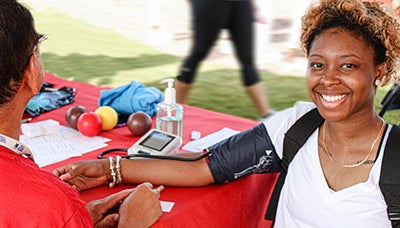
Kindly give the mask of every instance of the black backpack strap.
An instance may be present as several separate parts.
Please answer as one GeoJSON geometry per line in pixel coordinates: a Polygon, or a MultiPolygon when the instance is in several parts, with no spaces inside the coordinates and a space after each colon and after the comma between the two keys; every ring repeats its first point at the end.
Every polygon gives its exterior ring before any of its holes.
{"type": "Polygon", "coordinates": [[[382,164],[379,185],[387,205],[387,210],[388,216],[392,224],[392,227],[400,227],[400,126],[394,125],[391,130],[386,144],[382,164]]]}
{"type": "Polygon", "coordinates": [[[317,108],[315,108],[305,114],[293,124],[287,132],[286,132],[283,144],[283,153],[281,161],[282,170],[279,176],[272,194],[270,200],[265,217],[265,219],[274,221],[281,190],[283,186],[287,172],[288,166],[298,151],[304,144],[311,135],[324,121],[317,108]]]}

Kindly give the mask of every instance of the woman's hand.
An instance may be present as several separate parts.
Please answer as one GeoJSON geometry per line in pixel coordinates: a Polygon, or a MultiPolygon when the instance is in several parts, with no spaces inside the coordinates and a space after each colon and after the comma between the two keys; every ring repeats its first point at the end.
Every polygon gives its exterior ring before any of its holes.
{"type": "Polygon", "coordinates": [[[53,173],[61,179],[79,191],[81,191],[96,187],[108,183],[108,179],[105,171],[109,171],[109,164],[107,159],[103,159],[101,160],[97,160],[85,161],[74,163],[68,164],[54,170],[53,173]]]}

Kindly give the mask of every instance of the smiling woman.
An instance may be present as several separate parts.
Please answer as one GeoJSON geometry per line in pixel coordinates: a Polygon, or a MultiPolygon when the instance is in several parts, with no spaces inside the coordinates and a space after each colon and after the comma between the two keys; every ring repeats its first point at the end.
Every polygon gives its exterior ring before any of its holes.
{"type": "Polygon", "coordinates": [[[309,65],[307,73],[307,84],[309,88],[309,93],[312,100],[317,105],[321,115],[327,119],[339,121],[344,120],[350,123],[354,122],[354,118],[371,116],[374,101],[375,81],[381,81],[384,76],[384,64],[375,65],[375,54],[373,46],[367,43],[364,38],[360,37],[357,33],[341,27],[336,27],[328,29],[317,35],[309,51],[308,57],[309,61],[309,65]]]}
{"type": "MultiPolygon", "coordinates": [[[[378,86],[398,77],[396,73],[397,60],[400,55],[400,26],[395,15],[389,9],[382,5],[354,0],[321,0],[315,2],[303,16],[301,41],[308,59],[307,82],[307,90],[313,102],[298,102],[293,107],[274,114],[262,124],[232,137],[206,149],[211,154],[207,158],[194,162],[184,162],[141,159],[133,160],[121,160],[121,168],[125,183],[148,181],[159,184],[181,186],[195,186],[232,181],[252,173],[262,173],[275,172],[284,164],[278,182],[281,187],[273,198],[267,213],[267,218],[275,221],[275,227],[390,227],[391,223],[398,226],[400,211],[390,211],[379,184],[381,170],[395,168],[388,163],[391,143],[394,138],[394,148],[400,148],[400,137],[393,134],[400,132],[400,128],[386,123],[380,118],[374,108],[374,97],[378,86]],[[301,130],[310,128],[309,134],[294,152],[294,144],[288,143],[287,133],[292,132],[293,127],[300,124],[301,130]],[[294,153],[292,161],[289,157],[289,151],[294,153]],[[311,115],[311,121],[303,121],[311,115]]],[[[91,188],[104,183],[95,180],[110,177],[107,161],[89,161],[62,167],[55,172],[71,184],[77,183],[78,179],[87,178],[91,188]],[[97,176],[85,176],[86,171],[95,169],[97,176]]],[[[394,195],[400,195],[399,190],[390,185],[385,189],[394,195]]],[[[395,164],[400,162],[400,156],[394,156],[395,164]]],[[[85,189],[85,184],[80,182],[78,188],[85,189]]]]}

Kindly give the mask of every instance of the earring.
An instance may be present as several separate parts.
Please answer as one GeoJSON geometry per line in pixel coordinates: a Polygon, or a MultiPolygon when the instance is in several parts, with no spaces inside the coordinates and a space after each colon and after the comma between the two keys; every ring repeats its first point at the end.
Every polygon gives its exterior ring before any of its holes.
{"type": "Polygon", "coordinates": [[[382,83],[381,82],[378,78],[376,81],[375,79],[375,85],[378,86],[382,83]]]}

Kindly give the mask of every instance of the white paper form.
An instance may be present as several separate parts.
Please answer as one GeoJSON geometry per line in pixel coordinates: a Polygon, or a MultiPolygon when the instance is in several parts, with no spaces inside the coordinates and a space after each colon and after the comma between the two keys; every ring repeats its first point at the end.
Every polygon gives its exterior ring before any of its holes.
{"type": "Polygon", "coordinates": [[[226,127],[216,132],[210,134],[202,138],[188,143],[183,146],[182,149],[187,151],[194,152],[200,152],[204,149],[217,143],[225,139],[238,133],[240,132],[226,127]]]}
{"type": "Polygon", "coordinates": [[[110,141],[110,139],[98,136],[90,137],[82,135],[79,131],[65,126],[60,126],[60,131],[57,133],[45,135],[34,137],[28,137],[25,135],[20,135],[20,141],[29,147],[32,152],[34,156],[35,162],[40,167],[55,163],[72,157],[81,156],[85,153],[98,149],[102,148],[107,146],[106,142],[110,141]]]}

